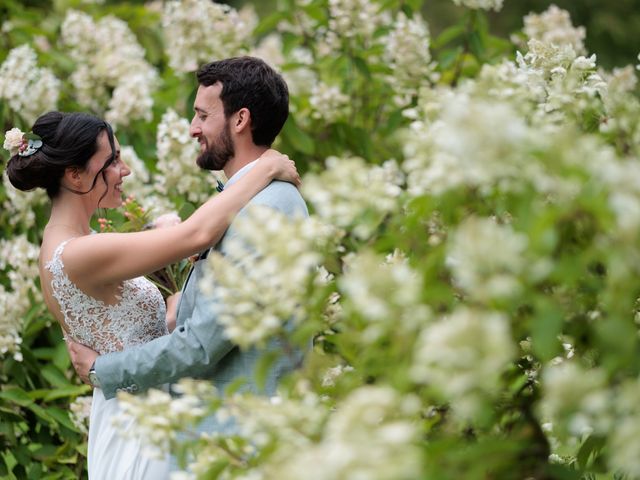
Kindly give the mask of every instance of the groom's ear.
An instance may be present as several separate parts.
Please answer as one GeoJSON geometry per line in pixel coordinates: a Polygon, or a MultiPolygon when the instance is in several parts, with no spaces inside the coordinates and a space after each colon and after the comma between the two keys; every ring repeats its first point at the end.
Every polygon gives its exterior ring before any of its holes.
{"type": "Polygon", "coordinates": [[[242,108],[235,113],[233,123],[233,127],[236,133],[242,133],[247,127],[250,131],[251,117],[250,112],[248,108],[242,108]]]}

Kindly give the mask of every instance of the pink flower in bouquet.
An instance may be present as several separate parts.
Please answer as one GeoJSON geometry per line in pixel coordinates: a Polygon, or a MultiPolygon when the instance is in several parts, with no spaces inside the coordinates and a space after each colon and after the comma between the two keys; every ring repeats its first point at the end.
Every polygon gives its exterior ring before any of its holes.
{"type": "Polygon", "coordinates": [[[155,219],[153,223],[154,228],[162,228],[174,226],[181,223],[181,218],[174,212],[164,214],[155,219]]]}

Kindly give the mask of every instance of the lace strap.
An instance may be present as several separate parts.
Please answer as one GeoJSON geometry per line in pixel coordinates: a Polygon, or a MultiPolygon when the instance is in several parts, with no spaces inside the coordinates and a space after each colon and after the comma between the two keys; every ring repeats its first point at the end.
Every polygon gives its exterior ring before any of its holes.
{"type": "Polygon", "coordinates": [[[77,237],[72,237],[67,239],[62,242],[57,246],[51,259],[45,264],[45,268],[55,275],[61,273],[62,269],[64,266],[61,257],[64,249],[67,243],[76,238],[77,237]]]}

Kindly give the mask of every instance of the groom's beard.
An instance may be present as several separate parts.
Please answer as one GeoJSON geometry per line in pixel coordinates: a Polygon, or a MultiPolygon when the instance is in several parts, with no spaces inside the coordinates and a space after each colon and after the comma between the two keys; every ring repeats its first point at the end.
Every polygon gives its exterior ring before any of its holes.
{"type": "Polygon", "coordinates": [[[210,145],[207,139],[205,137],[205,151],[200,154],[196,161],[197,165],[201,168],[207,170],[222,170],[229,160],[235,156],[235,150],[230,133],[229,121],[227,121],[222,131],[216,140],[216,142],[210,145]]]}

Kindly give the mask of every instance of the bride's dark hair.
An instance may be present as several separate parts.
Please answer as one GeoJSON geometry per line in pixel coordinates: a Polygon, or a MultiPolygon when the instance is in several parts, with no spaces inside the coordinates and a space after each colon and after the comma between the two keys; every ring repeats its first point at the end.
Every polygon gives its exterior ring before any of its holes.
{"type": "Polygon", "coordinates": [[[74,167],[84,170],[90,158],[98,151],[98,137],[102,130],[106,132],[113,153],[96,175],[90,189],[85,192],[70,190],[78,194],[85,194],[93,189],[100,174],[105,178],[104,171],[115,159],[115,146],[112,128],[108,123],[92,115],[84,113],[67,113],[53,111],[40,116],[33,125],[32,132],[42,138],[42,145],[37,152],[29,156],[21,156],[17,154],[11,157],[6,168],[8,177],[12,185],[19,190],[28,191],[37,188],[44,188],[51,199],[57,196],[61,187],[61,180],[67,168],[74,167]]]}

